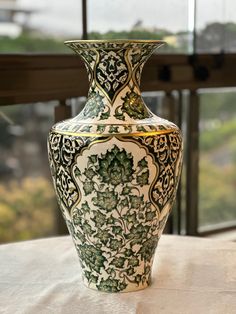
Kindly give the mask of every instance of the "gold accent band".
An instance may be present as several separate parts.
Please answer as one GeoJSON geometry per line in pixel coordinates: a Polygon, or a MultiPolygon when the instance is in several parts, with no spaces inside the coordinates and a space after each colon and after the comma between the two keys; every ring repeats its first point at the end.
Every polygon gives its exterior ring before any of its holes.
{"type": "Polygon", "coordinates": [[[100,134],[96,133],[76,133],[65,131],[60,131],[53,129],[51,132],[64,135],[76,136],[85,137],[105,137],[109,136],[124,137],[133,137],[146,136],[159,135],[171,133],[177,131],[177,129],[173,129],[156,131],[146,132],[128,133],[119,133],[121,134],[109,133],[100,134]]]}
{"type": "Polygon", "coordinates": [[[87,40],[75,39],[73,40],[68,40],[63,43],[67,44],[74,43],[84,44],[88,43],[89,44],[100,44],[104,43],[119,44],[133,43],[144,44],[148,43],[153,44],[165,44],[166,42],[162,40],[157,40],[135,39],[105,39],[91,40],[87,40]]]}

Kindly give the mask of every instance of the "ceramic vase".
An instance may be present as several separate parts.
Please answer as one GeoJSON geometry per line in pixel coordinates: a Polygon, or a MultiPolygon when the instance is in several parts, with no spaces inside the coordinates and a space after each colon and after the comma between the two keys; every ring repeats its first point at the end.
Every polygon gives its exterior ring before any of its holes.
{"type": "Polygon", "coordinates": [[[89,41],[75,40],[66,42],[84,61],[89,77],[89,89],[87,101],[84,108],[78,116],[58,123],[51,128],[48,141],[49,161],[58,202],[79,256],[84,284],[90,288],[107,292],[125,292],[143,289],[150,285],[152,266],[155,250],[173,204],[181,170],[182,152],[182,138],[178,127],[172,123],[158,117],[147,108],[140,93],[140,78],[143,65],[156,48],[160,47],[164,42],[143,40],[133,41],[124,40],[108,41],[89,41]]]}

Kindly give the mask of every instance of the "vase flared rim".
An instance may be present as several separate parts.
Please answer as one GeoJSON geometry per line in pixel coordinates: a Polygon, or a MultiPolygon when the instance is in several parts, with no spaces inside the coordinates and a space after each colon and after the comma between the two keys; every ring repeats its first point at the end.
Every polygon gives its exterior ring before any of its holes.
{"type": "Polygon", "coordinates": [[[73,40],[68,40],[64,42],[64,44],[69,46],[74,45],[78,45],[81,49],[102,48],[109,48],[109,46],[114,49],[117,44],[117,48],[121,48],[122,46],[127,47],[134,45],[142,46],[147,44],[150,45],[157,46],[157,47],[162,45],[166,43],[165,41],[159,40],[155,40],[135,39],[113,39],[93,40],[86,40],[77,39],[73,40]]]}

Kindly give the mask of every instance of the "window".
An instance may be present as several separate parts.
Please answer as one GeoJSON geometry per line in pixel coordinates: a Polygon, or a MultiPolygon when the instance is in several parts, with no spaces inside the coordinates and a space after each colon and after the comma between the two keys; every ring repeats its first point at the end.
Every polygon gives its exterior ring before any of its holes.
{"type": "Polygon", "coordinates": [[[55,102],[49,103],[40,103],[0,107],[0,193],[0,243],[5,242],[48,236],[56,233],[55,226],[55,212],[57,206],[49,171],[47,156],[47,151],[46,140],[48,132],[53,122],[53,109],[55,102]]]}
{"type": "MultiPolygon", "coordinates": [[[[208,226],[217,226],[222,222],[235,223],[235,154],[235,112],[236,91],[232,88],[223,89],[219,86],[236,86],[235,67],[236,36],[236,5],[234,0],[186,0],[182,1],[172,0],[163,2],[154,0],[141,1],[77,0],[41,0],[37,1],[23,0],[0,0],[0,62],[6,62],[1,54],[29,53],[28,59],[21,59],[22,55],[15,55],[12,63],[9,59],[7,65],[0,67],[0,130],[0,179],[0,241],[4,242],[13,240],[55,234],[55,211],[59,215],[49,172],[46,148],[46,139],[48,130],[53,123],[53,108],[59,101],[38,103],[52,98],[43,96],[50,90],[54,90],[52,99],[71,102],[74,116],[79,110],[78,100],[72,97],[85,96],[86,84],[76,81],[77,73],[83,78],[83,70],[71,55],[44,56],[39,54],[64,53],[72,54],[72,51],[63,45],[63,40],[85,37],[92,39],[106,38],[110,39],[125,38],[162,39],[169,43],[158,52],[168,55],[153,58],[151,75],[143,84],[148,87],[143,94],[146,102],[154,112],[168,118],[167,113],[169,107],[173,120],[176,112],[185,135],[191,131],[192,138],[198,133],[197,126],[199,121],[199,151],[196,143],[190,143],[189,151],[185,142],[186,165],[191,157],[199,153],[199,173],[195,172],[193,188],[197,186],[196,182],[199,174],[199,189],[192,199],[194,214],[189,215],[185,201],[188,197],[187,188],[188,165],[184,167],[182,181],[182,197],[178,195],[183,204],[178,207],[179,231],[183,225],[188,214],[192,224],[195,219],[192,235],[208,226]],[[20,99],[23,89],[29,104],[4,106],[4,99],[20,99]],[[43,90],[38,91],[37,70],[47,70],[50,75],[40,86],[43,90]],[[35,213],[35,222],[41,217],[38,212],[46,214],[42,220],[43,224],[39,230],[36,223],[29,227],[22,219],[26,217],[29,224],[35,213]],[[14,80],[17,96],[10,93],[6,96],[10,85],[12,72],[19,73],[14,80]],[[32,60],[26,68],[20,66],[28,60],[32,60]],[[16,204],[27,211],[17,212],[16,204]],[[187,56],[193,52],[207,55],[187,56]],[[25,204],[24,193],[31,197],[25,204]],[[15,239],[10,229],[17,230],[15,239]],[[198,117],[198,105],[200,101],[200,116],[198,117]],[[40,208],[33,213],[30,208],[40,208]],[[207,87],[219,87],[214,89],[204,89],[207,87]],[[17,64],[17,72],[12,68],[17,64]],[[27,81],[29,71],[31,80],[27,81]],[[190,127],[193,121],[195,129],[190,127]],[[24,74],[24,82],[20,76],[24,74]],[[85,5],[87,1],[87,16],[85,5]],[[82,22],[82,11],[84,18],[82,22]]],[[[192,169],[197,168],[196,164],[192,164],[192,169]]],[[[84,103],[84,97],[79,103],[84,103]]]]}
{"type": "Polygon", "coordinates": [[[196,19],[197,41],[197,52],[202,53],[210,52],[214,53],[227,52],[236,52],[236,26],[235,22],[236,14],[236,4],[234,0],[207,0],[207,2],[203,0],[196,0],[196,19]],[[210,15],[209,12],[213,12],[210,15]]]}
{"type": "Polygon", "coordinates": [[[29,0],[0,0],[0,53],[29,52],[36,53],[34,52],[61,53],[71,53],[71,51],[63,45],[64,40],[74,38],[81,38],[82,32],[82,12],[81,1],[77,0],[69,0],[65,1],[53,0],[48,1],[44,0],[33,1],[29,0]]]}
{"type": "Polygon", "coordinates": [[[199,226],[207,226],[217,224],[224,222],[236,221],[236,201],[235,197],[236,177],[236,89],[217,89],[202,92],[200,95],[200,103],[201,107],[200,114],[200,155],[199,192],[199,226]]]}
{"type": "Polygon", "coordinates": [[[98,1],[92,0],[88,2],[88,24],[89,38],[93,39],[104,38],[115,39],[119,38],[123,39],[162,39],[167,41],[168,46],[162,48],[162,52],[185,53],[189,51],[191,43],[189,40],[189,29],[188,16],[189,6],[187,0],[181,1],[167,1],[163,6],[163,2],[154,0],[140,1],[130,0],[128,1],[124,0],[112,1],[104,0],[98,1]]]}

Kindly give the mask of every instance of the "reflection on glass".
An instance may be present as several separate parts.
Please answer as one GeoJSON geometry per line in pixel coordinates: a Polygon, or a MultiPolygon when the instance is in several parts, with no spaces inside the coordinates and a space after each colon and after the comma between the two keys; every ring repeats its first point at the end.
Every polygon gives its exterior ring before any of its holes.
{"type": "Polygon", "coordinates": [[[0,243],[42,237],[55,234],[55,214],[56,202],[51,180],[49,174],[49,169],[47,157],[47,153],[46,140],[49,129],[53,123],[53,104],[36,103],[36,104],[9,106],[0,108],[0,214],[0,243]]]}
{"type": "Polygon", "coordinates": [[[236,201],[235,197],[236,177],[236,90],[224,91],[217,90],[214,92],[202,93],[200,97],[201,105],[200,134],[200,180],[199,209],[199,218],[200,226],[202,226],[236,220],[236,201]]]}

